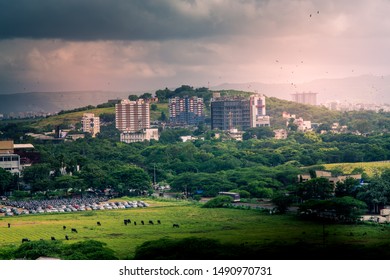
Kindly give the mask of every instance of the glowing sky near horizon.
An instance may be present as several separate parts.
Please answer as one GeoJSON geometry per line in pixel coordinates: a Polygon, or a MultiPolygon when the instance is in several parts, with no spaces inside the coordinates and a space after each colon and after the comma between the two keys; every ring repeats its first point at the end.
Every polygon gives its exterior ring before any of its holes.
{"type": "Polygon", "coordinates": [[[213,86],[225,83],[247,83],[254,82],[295,84],[323,78],[339,78],[369,74],[381,76],[390,74],[390,0],[326,0],[164,0],[55,0],[0,0],[0,93],[40,91],[95,90],[124,91],[144,91],[187,84],[194,86],[213,86]]]}

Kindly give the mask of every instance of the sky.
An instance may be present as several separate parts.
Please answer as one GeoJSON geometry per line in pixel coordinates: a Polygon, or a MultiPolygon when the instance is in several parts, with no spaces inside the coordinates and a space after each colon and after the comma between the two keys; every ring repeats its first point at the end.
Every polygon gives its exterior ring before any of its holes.
{"type": "Polygon", "coordinates": [[[196,87],[210,87],[225,83],[248,83],[252,82],[297,84],[319,79],[367,75],[390,75],[390,0],[167,0],[0,0],[0,94],[20,92],[90,90],[123,91],[145,91],[189,85],[196,87]]]}

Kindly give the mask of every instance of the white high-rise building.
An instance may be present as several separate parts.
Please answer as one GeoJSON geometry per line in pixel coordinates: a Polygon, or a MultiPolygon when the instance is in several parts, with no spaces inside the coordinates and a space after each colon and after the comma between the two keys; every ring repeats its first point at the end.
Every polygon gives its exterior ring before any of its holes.
{"type": "Polygon", "coordinates": [[[265,96],[261,94],[255,94],[250,96],[250,127],[270,126],[270,120],[269,116],[266,115],[266,107],[265,96]]]}
{"type": "Polygon", "coordinates": [[[97,136],[95,135],[100,132],[100,118],[95,116],[93,113],[84,113],[82,119],[82,131],[85,132],[90,133],[93,137],[97,136]]]}

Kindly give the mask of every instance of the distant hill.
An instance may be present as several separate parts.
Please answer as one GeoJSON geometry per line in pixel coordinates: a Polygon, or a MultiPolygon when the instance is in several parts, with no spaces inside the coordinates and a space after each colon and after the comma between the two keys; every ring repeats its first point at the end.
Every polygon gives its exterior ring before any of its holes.
{"type": "Polygon", "coordinates": [[[254,83],[227,83],[212,87],[212,90],[232,89],[255,92],[262,93],[270,97],[275,97],[287,100],[292,100],[291,94],[298,92],[318,92],[317,101],[317,105],[330,101],[351,102],[356,103],[360,102],[365,103],[386,103],[390,104],[390,76],[385,76],[363,75],[365,76],[350,77],[342,79],[321,79],[306,83],[293,85],[291,84],[276,84],[254,83]]]}
{"type": "Polygon", "coordinates": [[[69,110],[90,105],[95,106],[106,102],[110,99],[122,98],[126,98],[131,94],[138,94],[140,93],[122,92],[89,91],[77,91],[73,92],[42,92],[20,93],[0,95],[0,113],[4,114],[24,112],[45,112],[54,113],[63,110],[69,110]]]}

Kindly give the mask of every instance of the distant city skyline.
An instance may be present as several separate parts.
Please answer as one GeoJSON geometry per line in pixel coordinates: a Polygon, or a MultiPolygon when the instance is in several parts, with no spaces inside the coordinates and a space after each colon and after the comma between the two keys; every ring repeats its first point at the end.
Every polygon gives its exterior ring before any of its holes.
{"type": "Polygon", "coordinates": [[[380,0],[366,1],[328,0],[277,0],[273,1],[257,0],[240,1],[232,0],[178,0],[146,1],[42,0],[18,0],[12,1],[0,0],[0,94],[21,92],[90,90],[125,91],[145,91],[188,84],[197,87],[211,87],[226,83],[264,83],[289,85],[287,94],[304,91],[299,84],[318,79],[330,79],[364,75],[372,75],[389,78],[390,72],[390,39],[390,1],[380,0]]]}

